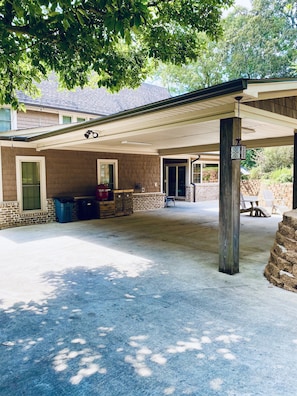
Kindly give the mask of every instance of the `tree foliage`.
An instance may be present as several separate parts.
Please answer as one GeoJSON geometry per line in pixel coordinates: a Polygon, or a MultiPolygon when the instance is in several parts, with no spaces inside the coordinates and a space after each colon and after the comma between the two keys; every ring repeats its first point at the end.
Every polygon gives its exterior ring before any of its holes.
{"type": "Polygon", "coordinates": [[[297,33],[296,24],[297,20],[292,19],[291,6],[296,3],[291,0],[254,0],[252,9],[249,11],[239,8],[229,15],[225,20],[225,30],[223,50],[225,55],[223,59],[223,63],[228,74],[228,78],[232,79],[241,77],[253,79],[292,76],[293,72],[291,66],[297,55],[297,33]]]}
{"type": "Polygon", "coordinates": [[[291,168],[294,161],[294,151],[293,146],[282,146],[278,147],[264,148],[263,150],[257,151],[257,165],[260,169],[261,173],[268,173],[279,169],[286,168],[291,168]]]}
{"type": "Polygon", "coordinates": [[[217,38],[221,33],[220,19],[223,10],[232,4],[233,0],[172,0],[166,1],[129,0],[0,0],[0,102],[17,106],[16,89],[32,94],[37,92],[31,80],[39,81],[46,76],[49,71],[55,71],[64,87],[71,89],[76,86],[83,86],[88,82],[90,73],[94,73],[98,85],[118,90],[125,86],[136,87],[146,77],[152,60],[159,62],[178,64],[185,64],[196,59],[201,51],[203,43],[199,33],[204,32],[211,39],[217,38]]]}
{"type": "Polygon", "coordinates": [[[178,93],[202,88],[222,82],[240,78],[247,78],[254,79],[297,76],[297,6],[295,0],[253,0],[251,10],[241,7],[237,7],[223,19],[224,34],[218,43],[206,41],[204,53],[197,61],[182,67],[177,66],[171,67],[166,74],[166,66],[162,68],[161,78],[166,75],[166,84],[173,93],[178,93]]]}
{"type": "Polygon", "coordinates": [[[247,149],[246,154],[246,159],[241,161],[241,165],[246,168],[249,169],[251,169],[257,166],[257,161],[259,157],[260,157],[263,150],[264,149],[259,148],[257,149],[247,149]]]}
{"type": "MultiPolygon", "coordinates": [[[[278,147],[274,147],[258,149],[253,150],[254,152],[254,162],[253,167],[249,168],[250,170],[249,179],[264,179],[268,181],[281,183],[292,182],[293,178],[293,172],[292,165],[294,161],[294,150],[293,146],[282,146],[278,147]]],[[[250,150],[246,151],[249,152],[250,150]]]]}

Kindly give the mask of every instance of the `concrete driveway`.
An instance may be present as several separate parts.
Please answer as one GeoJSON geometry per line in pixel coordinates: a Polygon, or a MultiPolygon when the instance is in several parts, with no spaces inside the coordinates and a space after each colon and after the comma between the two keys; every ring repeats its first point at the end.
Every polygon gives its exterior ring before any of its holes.
{"type": "Polygon", "coordinates": [[[27,395],[115,396],[210,395],[245,396],[249,395],[288,396],[297,394],[297,295],[272,286],[262,276],[281,216],[274,215],[270,218],[256,218],[241,214],[241,274],[230,276],[218,272],[218,211],[216,202],[194,204],[177,202],[175,207],[118,218],[31,226],[0,231],[1,264],[0,269],[0,395],[10,396],[27,395]]]}

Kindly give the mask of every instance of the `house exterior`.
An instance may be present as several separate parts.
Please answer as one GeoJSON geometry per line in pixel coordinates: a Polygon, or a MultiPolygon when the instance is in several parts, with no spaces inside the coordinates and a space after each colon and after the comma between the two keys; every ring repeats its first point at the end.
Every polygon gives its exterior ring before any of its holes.
{"type": "MultiPolygon", "coordinates": [[[[51,221],[55,220],[54,198],[61,195],[74,197],[78,200],[94,196],[96,185],[106,184],[117,194],[126,190],[133,194],[133,210],[142,210],[164,206],[164,194],[191,200],[193,195],[197,198],[196,186],[207,180],[207,187],[213,180],[219,195],[219,236],[218,241],[219,271],[229,274],[239,273],[240,195],[240,159],[233,153],[243,152],[243,145],[250,148],[293,145],[297,153],[297,79],[280,79],[258,80],[239,79],[171,98],[166,98],[133,108],[75,123],[43,126],[19,130],[7,130],[0,133],[1,152],[0,195],[0,227],[5,227],[51,221]],[[204,157],[215,162],[214,155],[219,155],[219,184],[214,176],[213,162],[208,166],[196,166],[204,157]]],[[[297,208],[297,160],[294,159],[293,208],[297,208]]]]}
{"type": "MultiPolygon", "coordinates": [[[[102,119],[114,114],[118,114],[171,98],[166,89],[144,83],[138,90],[125,89],[117,94],[110,94],[104,89],[85,88],[74,91],[59,91],[55,77],[51,76],[49,80],[40,84],[41,96],[35,99],[19,93],[19,100],[26,105],[26,112],[15,111],[7,107],[0,109],[0,221],[0,228],[55,221],[56,217],[54,199],[61,196],[74,197],[76,203],[82,197],[94,198],[98,184],[109,184],[111,189],[124,190],[133,190],[133,211],[159,208],[164,206],[164,195],[169,195],[180,199],[192,201],[202,199],[218,198],[218,157],[211,155],[191,155],[163,156],[143,153],[139,148],[145,146],[127,143],[128,150],[113,149],[105,146],[93,148],[80,147],[72,149],[71,145],[64,148],[53,146],[45,150],[39,148],[34,139],[50,132],[54,134],[55,128],[61,130],[102,119]]],[[[73,220],[77,219],[76,205],[73,211],[73,220]]],[[[95,141],[93,135],[85,141],[95,141]]]]}

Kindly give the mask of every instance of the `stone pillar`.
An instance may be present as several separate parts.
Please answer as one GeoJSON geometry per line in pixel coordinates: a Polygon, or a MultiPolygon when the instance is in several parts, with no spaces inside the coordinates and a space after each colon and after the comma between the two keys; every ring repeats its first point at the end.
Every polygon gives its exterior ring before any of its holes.
{"type": "Polygon", "coordinates": [[[284,213],[282,222],[279,223],[279,227],[276,233],[275,241],[270,253],[269,261],[264,271],[265,277],[274,285],[297,293],[297,209],[284,213]]]}

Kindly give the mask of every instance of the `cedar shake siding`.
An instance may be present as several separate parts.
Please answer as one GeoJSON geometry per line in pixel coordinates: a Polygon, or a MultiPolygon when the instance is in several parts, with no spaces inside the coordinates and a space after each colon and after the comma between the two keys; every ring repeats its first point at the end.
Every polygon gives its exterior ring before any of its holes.
{"type": "Polygon", "coordinates": [[[158,156],[126,154],[99,153],[89,152],[78,152],[63,150],[50,150],[37,152],[33,149],[29,149],[9,147],[2,147],[3,187],[3,197],[4,201],[17,201],[16,184],[16,156],[40,156],[45,157],[46,165],[46,170],[47,198],[51,198],[59,195],[94,195],[97,183],[97,159],[114,159],[118,160],[118,171],[119,189],[134,189],[135,184],[139,183],[144,187],[146,192],[154,192],[159,191],[160,181],[160,160],[158,156]]]}
{"type": "Polygon", "coordinates": [[[246,105],[254,107],[260,109],[272,112],[278,114],[293,118],[297,118],[297,97],[295,96],[293,97],[286,97],[273,99],[269,99],[257,101],[246,103],[246,105]]]}
{"type": "Polygon", "coordinates": [[[57,114],[44,111],[40,110],[40,111],[27,110],[26,112],[18,112],[17,117],[17,128],[20,129],[26,129],[30,128],[47,126],[51,125],[55,125],[59,124],[59,115],[57,114]]]}

